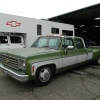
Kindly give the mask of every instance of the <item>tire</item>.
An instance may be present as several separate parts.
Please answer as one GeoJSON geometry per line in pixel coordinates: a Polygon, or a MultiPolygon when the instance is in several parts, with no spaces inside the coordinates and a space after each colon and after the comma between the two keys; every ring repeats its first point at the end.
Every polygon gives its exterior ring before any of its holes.
{"type": "Polygon", "coordinates": [[[100,55],[99,55],[97,60],[97,64],[100,65],[100,55]]]}
{"type": "Polygon", "coordinates": [[[36,74],[35,83],[39,86],[43,86],[49,84],[53,77],[54,72],[52,66],[41,66],[43,67],[39,67],[36,72],[36,74]]]}

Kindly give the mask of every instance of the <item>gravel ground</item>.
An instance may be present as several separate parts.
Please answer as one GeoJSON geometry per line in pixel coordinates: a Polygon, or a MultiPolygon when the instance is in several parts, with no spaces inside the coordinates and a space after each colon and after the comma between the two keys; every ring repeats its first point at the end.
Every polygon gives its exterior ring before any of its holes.
{"type": "Polygon", "coordinates": [[[75,69],[68,71],[55,75],[53,79],[50,84],[43,87],[39,87],[35,85],[32,81],[26,83],[22,83],[18,82],[12,78],[6,75],[0,71],[0,100],[100,100],[100,66],[97,66],[92,64],[88,64],[88,65],[81,66],[75,69]]]}

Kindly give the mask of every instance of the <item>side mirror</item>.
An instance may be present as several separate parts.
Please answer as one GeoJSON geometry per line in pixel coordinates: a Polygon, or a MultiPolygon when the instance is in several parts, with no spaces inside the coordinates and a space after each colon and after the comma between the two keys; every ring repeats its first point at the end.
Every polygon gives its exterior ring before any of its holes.
{"type": "Polygon", "coordinates": [[[64,49],[64,51],[66,54],[68,50],[70,50],[74,49],[74,46],[66,46],[68,47],[64,49]]]}
{"type": "Polygon", "coordinates": [[[75,46],[67,46],[67,49],[72,50],[74,47],[75,46]]]}

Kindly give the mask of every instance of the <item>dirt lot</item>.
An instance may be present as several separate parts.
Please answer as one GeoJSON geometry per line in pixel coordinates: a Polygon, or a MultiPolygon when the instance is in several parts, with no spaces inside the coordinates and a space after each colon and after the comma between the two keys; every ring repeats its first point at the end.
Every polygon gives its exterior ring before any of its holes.
{"type": "Polygon", "coordinates": [[[55,76],[54,77],[52,81],[49,85],[43,87],[39,87],[37,86],[32,82],[22,83],[18,82],[12,78],[7,76],[0,71],[0,100],[100,100],[100,66],[98,66],[91,64],[87,64],[89,65],[85,65],[73,70],[67,71],[59,74],[55,76]]]}

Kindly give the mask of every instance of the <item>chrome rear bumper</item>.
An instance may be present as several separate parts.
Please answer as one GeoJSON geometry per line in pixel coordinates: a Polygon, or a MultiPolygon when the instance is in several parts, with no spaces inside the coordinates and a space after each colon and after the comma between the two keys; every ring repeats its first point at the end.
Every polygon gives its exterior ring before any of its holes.
{"type": "Polygon", "coordinates": [[[1,64],[0,65],[0,70],[6,74],[12,77],[18,81],[23,82],[27,82],[29,80],[29,76],[27,75],[24,74],[26,73],[15,71],[17,70],[12,70],[5,67],[1,64]]]}

